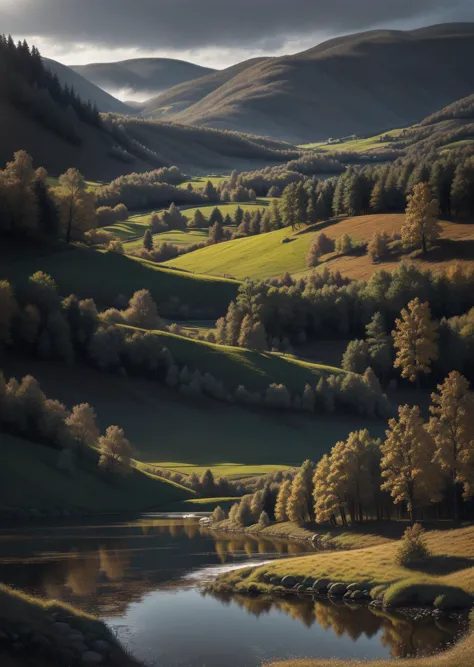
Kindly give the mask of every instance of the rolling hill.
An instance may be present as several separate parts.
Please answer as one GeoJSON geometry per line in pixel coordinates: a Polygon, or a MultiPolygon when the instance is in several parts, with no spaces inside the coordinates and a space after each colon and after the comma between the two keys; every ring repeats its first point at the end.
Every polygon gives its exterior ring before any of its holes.
{"type": "Polygon", "coordinates": [[[95,103],[100,112],[109,112],[125,114],[133,113],[132,109],[122,102],[106,92],[89,80],[71,68],[49,58],[43,58],[44,65],[54,74],[56,74],[61,84],[73,87],[76,93],[85,101],[89,100],[95,103]]]}
{"type": "Polygon", "coordinates": [[[79,66],[71,66],[71,69],[100,88],[113,94],[143,100],[159,94],[170,88],[189,81],[203,77],[214,72],[216,70],[180,60],[164,58],[138,58],[109,63],[95,63],[79,66]]]}
{"type": "MultiPolygon", "coordinates": [[[[262,279],[284,275],[286,271],[299,277],[307,272],[306,255],[314,237],[322,231],[329,237],[335,240],[343,234],[348,234],[356,240],[368,243],[375,231],[385,231],[389,234],[399,233],[405,216],[401,214],[376,214],[323,222],[293,233],[287,228],[265,234],[243,238],[207,247],[166,262],[164,266],[216,276],[227,275],[240,280],[245,278],[262,279]]],[[[441,221],[441,240],[430,250],[426,259],[417,256],[409,259],[421,267],[435,272],[457,262],[473,264],[474,256],[474,231],[470,225],[448,221],[441,221]]],[[[322,257],[319,266],[341,271],[342,275],[354,279],[368,279],[377,269],[393,270],[402,256],[387,261],[373,264],[365,252],[352,255],[338,255],[331,253],[322,257]]]]}
{"type": "Polygon", "coordinates": [[[474,55],[474,23],[444,24],[411,31],[379,30],[336,38],[297,55],[261,60],[227,78],[217,87],[213,87],[209,76],[168,91],[157,105],[148,103],[144,114],[167,115],[180,122],[268,135],[297,143],[304,143],[357,133],[378,133],[390,128],[410,125],[443,106],[472,93],[474,86],[474,72],[470,66],[474,55]]]}

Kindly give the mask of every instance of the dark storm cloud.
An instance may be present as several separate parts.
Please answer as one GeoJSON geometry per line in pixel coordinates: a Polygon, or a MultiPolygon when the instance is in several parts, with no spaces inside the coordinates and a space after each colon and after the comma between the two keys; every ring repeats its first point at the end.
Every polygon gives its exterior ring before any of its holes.
{"type": "Polygon", "coordinates": [[[474,2],[470,0],[17,0],[13,3],[0,1],[0,16],[3,31],[18,35],[35,35],[56,40],[61,43],[86,43],[105,48],[126,48],[182,50],[210,47],[226,47],[279,49],[289,38],[311,35],[333,35],[369,29],[380,26],[400,25],[404,27],[447,21],[474,20],[474,2]]]}

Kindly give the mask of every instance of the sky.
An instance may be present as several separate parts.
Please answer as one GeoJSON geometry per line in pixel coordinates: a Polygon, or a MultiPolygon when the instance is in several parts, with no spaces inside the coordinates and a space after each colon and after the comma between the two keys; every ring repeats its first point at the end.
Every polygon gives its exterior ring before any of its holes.
{"type": "Polygon", "coordinates": [[[474,0],[0,0],[0,29],[18,39],[25,38],[39,47],[42,54],[68,65],[78,65],[93,62],[110,62],[130,58],[155,56],[181,59],[220,69],[252,57],[279,55],[299,52],[335,36],[379,28],[407,29],[445,22],[474,21],[474,0]]]}

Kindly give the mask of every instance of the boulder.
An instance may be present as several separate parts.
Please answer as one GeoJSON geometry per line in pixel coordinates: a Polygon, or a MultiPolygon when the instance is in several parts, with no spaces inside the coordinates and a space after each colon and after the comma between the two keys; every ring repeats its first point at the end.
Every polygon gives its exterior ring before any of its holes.
{"type": "Polygon", "coordinates": [[[311,588],[315,582],[315,578],[310,576],[308,576],[303,580],[303,584],[307,587],[311,588]]]}
{"type": "Polygon", "coordinates": [[[298,583],[296,578],[293,576],[288,576],[290,575],[283,577],[280,584],[286,588],[294,588],[297,583],[298,583]]]}
{"type": "Polygon", "coordinates": [[[84,637],[83,633],[78,630],[74,630],[69,634],[68,635],[68,641],[84,641],[84,637]]]}
{"type": "Polygon", "coordinates": [[[353,583],[347,586],[347,590],[351,592],[358,590],[360,590],[363,588],[360,584],[356,583],[353,583]]]}
{"type": "Polygon", "coordinates": [[[363,592],[359,590],[357,590],[351,592],[351,599],[355,601],[359,600],[363,600],[365,597],[363,592]]]}
{"type": "Polygon", "coordinates": [[[99,653],[92,651],[87,651],[82,654],[81,658],[83,665],[101,665],[103,662],[103,656],[99,653]]]}
{"type": "Polygon", "coordinates": [[[329,589],[329,595],[332,597],[343,597],[344,595],[347,591],[347,585],[343,583],[333,583],[329,589]]]}
{"type": "Polygon", "coordinates": [[[72,633],[72,629],[70,625],[68,623],[60,622],[55,622],[53,625],[54,630],[59,633],[65,635],[69,635],[72,633]]]}
{"type": "Polygon", "coordinates": [[[317,592],[322,592],[326,591],[331,584],[331,580],[322,578],[315,581],[313,585],[313,590],[317,592]]]}
{"type": "Polygon", "coordinates": [[[110,652],[112,647],[111,647],[110,643],[104,640],[96,640],[92,645],[92,649],[97,652],[103,654],[101,655],[106,655],[110,652]]]}
{"type": "Polygon", "coordinates": [[[88,647],[83,641],[79,640],[76,640],[72,642],[71,641],[70,646],[76,653],[83,654],[89,650],[88,647]]]}

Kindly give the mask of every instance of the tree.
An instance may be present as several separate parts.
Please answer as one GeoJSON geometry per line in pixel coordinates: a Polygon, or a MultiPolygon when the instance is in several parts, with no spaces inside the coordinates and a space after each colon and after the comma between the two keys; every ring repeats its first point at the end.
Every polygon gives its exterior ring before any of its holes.
{"type": "Polygon", "coordinates": [[[369,362],[369,350],[367,342],[364,340],[355,340],[350,341],[342,358],[342,367],[345,371],[361,374],[363,374],[367,367],[369,362]]]}
{"type": "Polygon", "coordinates": [[[200,490],[201,494],[205,497],[213,497],[216,491],[216,487],[214,477],[212,471],[208,468],[203,474],[200,480],[200,490]]]}
{"type": "Polygon", "coordinates": [[[419,183],[414,187],[413,194],[408,196],[408,205],[406,210],[405,221],[402,227],[402,242],[407,247],[422,247],[423,253],[427,252],[428,245],[432,245],[439,237],[441,229],[437,221],[437,217],[439,212],[439,203],[436,199],[432,199],[430,187],[427,183],[419,183]]]}
{"type": "Polygon", "coordinates": [[[203,196],[207,197],[210,201],[214,202],[215,201],[219,201],[219,195],[216,188],[214,186],[211,181],[208,181],[202,191],[203,196]]]}
{"type": "Polygon", "coordinates": [[[377,374],[381,378],[387,375],[392,367],[392,344],[391,337],[386,334],[385,324],[383,316],[381,312],[377,311],[373,316],[366,328],[366,340],[368,347],[369,358],[370,364],[377,374]]]}
{"type": "Polygon", "coordinates": [[[316,266],[320,257],[335,250],[335,242],[331,239],[323,232],[314,237],[307,255],[306,262],[307,266],[316,266]]]}
{"type": "Polygon", "coordinates": [[[396,327],[392,334],[394,345],[397,351],[394,367],[401,368],[402,377],[418,384],[421,372],[427,374],[431,372],[431,363],[438,358],[437,338],[438,340],[438,325],[431,320],[431,312],[428,302],[422,303],[418,297],[408,303],[408,308],[401,311],[401,319],[396,319],[396,327]]]}
{"type": "Polygon", "coordinates": [[[474,442],[474,404],[473,395],[469,390],[469,382],[457,371],[452,371],[442,384],[438,384],[437,391],[431,395],[432,403],[430,407],[431,416],[427,427],[433,437],[436,447],[434,459],[449,476],[451,480],[453,494],[452,501],[453,519],[457,520],[459,516],[458,488],[463,481],[464,461],[469,454],[474,442]]]}
{"type": "Polygon", "coordinates": [[[210,243],[215,244],[225,240],[224,229],[222,222],[217,221],[210,227],[209,234],[209,239],[210,243]]]}
{"type": "Polygon", "coordinates": [[[225,518],[225,513],[223,509],[219,506],[217,506],[214,510],[211,516],[212,516],[212,521],[216,523],[219,522],[224,521],[226,517],[225,518]]]}
{"type": "Polygon", "coordinates": [[[154,248],[153,236],[151,230],[147,229],[143,238],[143,247],[147,250],[151,252],[154,248]]]}
{"type": "Polygon", "coordinates": [[[57,200],[60,217],[61,222],[66,231],[66,241],[68,244],[73,236],[80,236],[85,232],[96,226],[94,199],[93,195],[86,190],[86,184],[83,175],[76,169],[71,168],[59,177],[59,187],[55,189],[55,195],[57,200]]]}
{"type": "Polygon", "coordinates": [[[270,524],[270,520],[268,515],[266,511],[263,510],[260,515],[258,521],[260,528],[264,528],[269,526],[270,524]]]}
{"type": "Polygon", "coordinates": [[[275,508],[275,517],[277,521],[282,522],[288,520],[288,516],[287,511],[288,501],[291,495],[292,484],[292,480],[285,480],[281,485],[277,496],[275,508]]]}
{"type": "Polygon", "coordinates": [[[380,261],[387,257],[389,250],[388,246],[390,239],[389,235],[383,231],[382,232],[376,231],[368,245],[368,254],[370,258],[373,263],[380,261]]]}
{"type": "Polygon", "coordinates": [[[309,384],[306,384],[303,392],[302,401],[302,406],[303,410],[310,412],[314,412],[315,408],[315,393],[309,384]]]}
{"type": "Polygon", "coordinates": [[[128,309],[124,311],[124,316],[127,321],[134,326],[141,328],[153,330],[161,328],[161,321],[159,317],[156,304],[148,290],[143,289],[134,293],[130,300],[128,309]]]}
{"type": "Polygon", "coordinates": [[[99,438],[98,442],[100,454],[99,466],[107,471],[116,472],[124,474],[129,470],[133,451],[130,443],[126,438],[123,429],[115,425],[107,427],[105,434],[99,438]]]}
{"type": "Polygon", "coordinates": [[[240,347],[259,350],[261,351],[266,349],[267,347],[266,335],[265,330],[261,321],[249,314],[246,314],[242,321],[238,343],[240,347]]]}
{"type": "Polygon", "coordinates": [[[379,179],[374,185],[371,193],[370,202],[370,209],[375,213],[382,213],[385,209],[385,201],[384,184],[383,179],[379,179]]]}
{"type": "Polygon", "coordinates": [[[36,231],[38,224],[38,203],[35,191],[35,173],[31,156],[24,150],[15,152],[13,161],[7,164],[3,174],[7,187],[6,192],[9,205],[10,214],[12,217],[13,228],[24,231],[36,231]]]}
{"type": "Polygon", "coordinates": [[[188,223],[188,227],[199,228],[209,227],[209,222],[200,209],[196,209],[193,216],[192,220],[188,223]]]}
{"type": "Polygon", "coordinates": [[[271,225],[273,230],[277,230],[283,227],[283,220],[280,205],[278,201],[274,199],[271,204],[270,208],[271,220],[271,225]]]}
{"type": "Polygon", "coordinates": [[[290,521],[300,524],[314,519],[313,500],[313,485],[314,465],[308,458],[302,465],[295,477],[292,484],[291,493],[287,505],[287,514],[290,521]]]}
{"type": "Polygon", "coordinates": [[[348,233],[344,233],[337,239],[335,245],[335,249],[336,253],[341,254],[349,254],[354,248],[354,244],[353,240],[348,233]]]}
{"type": "Polygon", "coordinates": [[[389,420],[389,429],[386,433],[386,439],[381,448],[382,454],[381,467],[384,480],[382,489],[389,491],[396,505],[405,501],[407,505],[411,521],[415,522],[415,511],[418,503],[439,500],[442,481],[438,465],[433,462],[435,450],[434,440],[426,429],[418,406],[403,405],[399,407],[398,420],[393,418],[389,420]]]}
{"type": "Polygon", "coordinates": [[[315,518],[318,523],[323,523],[326,521],[330,521],[335,524],[332,509],[333,499],[330,494],[328,482],[330,471],[330,460],[329,455],[325,454],[320,460],[316,466],[313,481],[313,493],[315,518]]]}
{"type": "Polygon", "coordinates": [[[94,445],[98,440],[100,436],[100,432],[96,424],[97,417],[93,408],[89,404],[85,403],[74,406],[71,413],[66,420],[66,424],[69,428],[71,433],[74,438],[81,446],[86,447],[94,445]]]}

